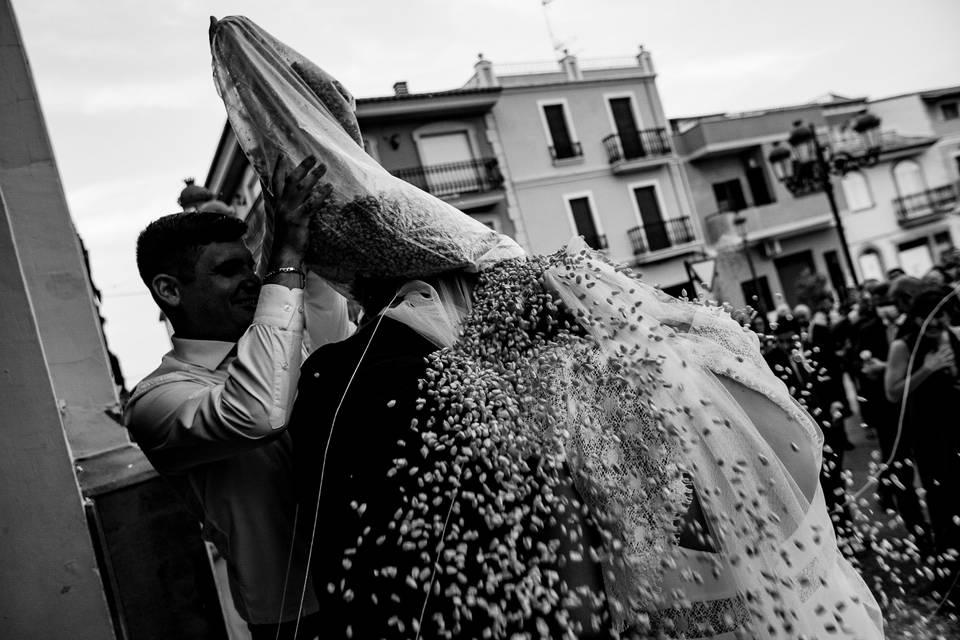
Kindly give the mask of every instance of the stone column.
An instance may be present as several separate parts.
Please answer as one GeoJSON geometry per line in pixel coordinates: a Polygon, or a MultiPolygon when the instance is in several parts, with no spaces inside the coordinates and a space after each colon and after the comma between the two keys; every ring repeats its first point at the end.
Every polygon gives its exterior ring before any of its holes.
{"type": "MultiPolygon", "coordinates": [[[[0,513],[4,514],[0,532],[0,618],[3,638],[69,638],[77,640],[101,640],[115,637],[82,504],[82,500],[51,379],[20,260],[2,194],[0,190],[0,289],[4,298],[0,308],[0,425],[0,513]]],[[[5,0],[0,3],[0,17],[9,6],[5,0]]]]}
{"type": "Polygon", "coordinates": [[[105,411],[118,403],[88,276],[84,265],[76,230],[70,217],[30,69],[10,0],[0,0],[0,186],[6,201],[6,216],[19,252],[26,287],[33,304],[36,324],[56,398],[61,410],[68,443],[74,459],[95,455],[130,443],[125,430],[106,416],[105,411]]]}

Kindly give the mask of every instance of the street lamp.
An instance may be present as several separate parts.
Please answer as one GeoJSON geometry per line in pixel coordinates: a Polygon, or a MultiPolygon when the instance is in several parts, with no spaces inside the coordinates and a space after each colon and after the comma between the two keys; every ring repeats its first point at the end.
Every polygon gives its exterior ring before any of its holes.
{"type": "Polygon", "coordinates": [[[833,174],[841,178],[851,170],[864,166],[871,166],[877,163],[881,151],[880,118],[868,112],[858,117],[853,124],[854,131],[860,135],[863,149],[859,154],[843,150],[837,152],[829,146],[821,144],[813,125],[804,125],[802,121],[795,121],[787,140],[790,150],[775,142],[768,158],[775,176],[796,196],[822,189],[826,194],[834,220],[847,267],[854,285],[860,286],[835,198],[832,179],[833,174]]]}
{"type": "Polygon", "coordinates": [[[731,211],[734,215],[733,219],[733,223],[738,229],[741,240],[741,247],[747,262],[753,284],[754,292],[756,294],[758,310],[762,318],[765,329],[768,324],[768,312],[758,279],[755,267],[750,250],[747,237],[746,218],[741,215],[739,211],[731,211]]]}

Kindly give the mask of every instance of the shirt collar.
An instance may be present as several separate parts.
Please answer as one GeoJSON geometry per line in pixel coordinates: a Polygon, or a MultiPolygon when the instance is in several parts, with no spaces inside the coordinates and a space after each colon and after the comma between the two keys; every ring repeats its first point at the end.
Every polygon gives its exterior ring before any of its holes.
{"type": "Polygon", "coordinates": [[[216,370],[235,346],[236,342],[179,338],[175,336],[171,338],[173,346],[173,354],[179,360],[204,367],[211,370],[216,370]]]}

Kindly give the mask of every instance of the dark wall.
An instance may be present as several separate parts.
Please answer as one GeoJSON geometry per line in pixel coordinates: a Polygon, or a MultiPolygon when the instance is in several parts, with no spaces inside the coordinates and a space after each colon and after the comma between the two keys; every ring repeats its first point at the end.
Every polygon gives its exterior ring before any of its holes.
{"type": "Polygon", "coordinates": [[[88,514],[96,541],[108,594],[119,637],[131,640],[176,640],[227,639],[226,632],[208,557],[197,520],[182,505],[182,501],[162,478],[153,479],[96,496],[88,503],[88,514]]]}

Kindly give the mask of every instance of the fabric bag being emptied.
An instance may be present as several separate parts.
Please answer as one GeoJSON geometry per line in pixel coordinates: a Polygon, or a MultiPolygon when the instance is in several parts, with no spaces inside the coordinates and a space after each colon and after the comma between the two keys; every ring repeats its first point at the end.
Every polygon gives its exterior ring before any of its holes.
{"type": "Polygon", "coordinates": [[[236,16],[211,20],[210,33],[214,78],[239,144],[263,182],[267,184],[281,154],[296,165],[311,154],[328,167],[322,181],[332,183],[333,192],[311,221],[310,245],[306,261],[312,270],[346,290],[356,278],[427,276],[459,268],[474,271],[499,260],[523,255],[523,251],[513,240],[496,232],[448,204],[389,173],[363,150],[352,97],[334,78],[246,18],[236,16]]]}

